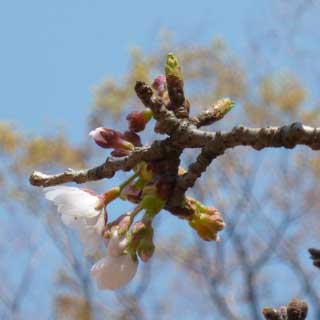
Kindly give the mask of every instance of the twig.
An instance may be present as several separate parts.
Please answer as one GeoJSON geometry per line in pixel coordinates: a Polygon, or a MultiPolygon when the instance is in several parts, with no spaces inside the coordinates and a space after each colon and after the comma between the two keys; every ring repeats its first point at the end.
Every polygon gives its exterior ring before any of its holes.
{"type": "Polygon", "coordinates": [[[250,128],[239,126],[228,132],[209,132],[201,130],[189,119],[178,119],[172,111],[168,110],[160,97],[155,97],[151,87],[143,82],[138,81],[135,87],[136,93],[144,105],[152,110],[154,117],[161,125],[161,129],[171,137],[161,141],[156,141],[150,146],[135,149],[130,155],[120,158],[109,157],[104,163],[92,169],[78,170],[69,169],[60,174],[50,175],[35,171],[30,177],[30,184],[38,186],[50,186],[70,182],[82,183],[111,177],[119,170],[126,171],[131,170],[141,161],[163,160],[168,155],[176,154],[177,159],[167,159],[167,161],[178,163],[181,152],[174,152],[178,149],[182,151],[186,148],[201,148],[202,150],[197,160],[190,166],[188,171],[182,176],[177,178],[176,184],[171,196],[168,200],[166,208],[179,206],[187,189],[193,186],[195,182],[207,168],[213,160],[221,155],[227,150],[239,146],[249,146],[257,150],[270,147],[279,148],[293,148],[298,145],[305,145],[314,150],[320,150],[320,128],[309,127],[297,122],[290,125],[280,127],[250,128]]]}

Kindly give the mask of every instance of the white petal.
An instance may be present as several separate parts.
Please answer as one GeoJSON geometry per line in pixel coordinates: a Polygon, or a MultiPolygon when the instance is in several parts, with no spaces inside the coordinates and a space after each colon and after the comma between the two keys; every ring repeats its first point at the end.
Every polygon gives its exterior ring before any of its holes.
{"type": "Polygon", "coordinates": [[[93,138],[94,140],[104,143],[105,141],[106,140],[102,137],[101,133],[104,129],[103,127],[99,127],[95,129],[91,131],[90,130],[89,136],[93,138]]]}
{"type": "Polygon", "coordinates": [[[80,234],[80,238],[83,243],[84,249],[86,255],[94,255],[99,248],[102,239],[101,235],[105,224],[105,218],[106,214],[105,209],[96,209],[96,208],[100,201],[98,197],[78,188],[64,186],[48,187],[44,189],[45,197],[56,205],[58,210],[61,214],[62,222],[67,226],[78,230],[80,234]]]}
{"type": "Polygon", "coordinates": [[[62,214],[61,217],[62,223],[71,228],[79,228],[79,225],[81,225],[81,220],[78,218],[73,216],[62,214]]]}
{"type": "Polygon", "coordinates": [[[84,254],[88,256],[93,255],[97,253],[101,243],[102,243],[102,232],[105,225],[105,214],[104,209],[101,214],[99,216],[96,222],[97,223],[93,225],[87,224],[80,228],[80,238],[82,241],[84,249],[84,254]]]}
{"type": "Polygon", "coordinates": [[[79,190],[79,188],[64,186],[55,186],[51,187],[47,187],[42,190],[45,192],[45,196],[47,199],[52,201],[54,197],[64,191],[70,192],[79,190]]]}
{"type": "Polygon", "coordinates": [[[60,213],[77,217],[83,217],[87,218],[91,217],[95,217],[99,215],[100,211],[95,208],[99,203],[99,198],[96,196],[89,194],[89,193],[77,188],[62,186],[57,186],[55,187],[44,188],[45,196],[48,200],[53,201],[56,206],[57,206],[60,213]]]}
{"type": "Polygon", "coordinates": [[[137,261],[133,261],[129,255],[124,255],[117,257],[112,257],[108,256],[100,260],[94,264],[91,270],[91,274],[95,279],[97,283],[99,289],[104,289],[115,290],[120,288],[124,286],[133,278],[136,273],[138,265],[137,261]]]}

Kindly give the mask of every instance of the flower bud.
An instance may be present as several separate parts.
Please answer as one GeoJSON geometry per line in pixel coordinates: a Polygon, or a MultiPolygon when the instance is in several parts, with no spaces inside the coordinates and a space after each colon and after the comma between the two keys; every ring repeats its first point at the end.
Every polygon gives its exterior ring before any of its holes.
{"type": "Polygon", "coordinates": [[[152,256],[155,250],[155,246],[154,246],[153,242],[149,242],[143,241],[141,245],[139,246],[137,251],[138,255],[141,259],[143,262],[147,262],[152,256]]]}
{"type": "Polygon", "coordinates": [[[131,281],[131,280],[135,275],[137,271],[138,263],[137,258],[133,259],[131,255],[122,255],[117,257],[109,256],[105,257],[94,264],[91,269],[91,273],[92,277],[96,280],[98,288],[102,290],[103,289],[116,290],[124,286],[131,281]]]}
{"type": "Polygon", "coordinates": [[[199,220],[211,230],[214,231],[219,231],[223,229],[225,225],[219,213],[217,212],[218,213],[214,215],[202,214],[199,215],[199,220]]]}
{"type": "Polygon", "coordinates": [[[146,186],[143,190],[142,199],[140,203],[140,206],[145,209],[147,215],[150,215],[150,219],[152,217],[160,211],[164,206],[166,201],[159,196],[158,192],[156,187],[152,185],[148,186],[146,186]]]}
{"type": "Polygon", "coordinates": [[[131,230],[131,236],[132,234],[130,246],[137,252],[142,261],[147,262],[152,256],[154,252],[155,248],[153,241],[153,238],[154,232],[150,221],[147,221],[143,220],[141,221],[137,221],[133,226],[131,230]]]}
{"type": "Polygon", "coordinates": [[[129,124],[129,130],[133,132],[139,132],[144,130],[146,125],[150,120],[152,117],[152,113],[151,109],[147,108],[145,110],[140,112],[136,111],[132,112],[128,115],[126,119],[128,120],[129,124]]]}
{"type": "Polygon", "coordinates": [[[131,131],[125,131],[123,135],[123,138],[128,141],[132,143],[133,145],[137,147],[141,147],[142,145],[141,140],[139,135],[131,131]]]}
{"type": "Polygon", "coordinates": [[[178,58],[172,53],[168,53],[165,68],[165,72],[167,83],[168,81],[169,83],[168,78],[173,77],[181,81],[183,80],[181,70],[180,64],[178,58]]]}
{"type": "Polygon", "coordinates": [[[135,237],[141,234],[146,230],[148,226],[147,225],[144,221],[138,221],[134,223],[131,230],[133,237],[135,237]]]}
{"type": "Polygon", "coordinates": [[[122,191],[120,197],[121,199],[130,201],[131,202],[136,204],[140,202],[141,198],[142,192],[141,188],[138,187],[136,183],[129,183],[122,191]]]}
{"type": "Polygon", "coordinates": [[[132,220],[130,214],[123,214],[118,217],[118,218],[111,222],[106,225],[104,231],[103,237],[106,238],[111,238],[114,231],[117,230],[119,233],[119,235],[122,235],[127,232],[131,224],[132,220]]]}
{"type": "Polygon", "coordinates": [[[227,98],[224,98],[219,100],[211,106],[202,112],[196,117],[192,118],[192,122],[193,121],[199,126],[209,125],[221,119],[233,108],[235,104],[234,103],[231,99],[227,98]]]}
{"type": "Polygon", "coordinates": [[[228,113],[234,106],[234,101],[233,101],[229,98],[224,98],[219,100],[214,104],[213,109],[217,110],[217,114],[218,112],[221,118],[222,117],[228,113]]]}
{"type": "Polygon", "coordinates": [[[166,90],[166,79],[165,75],[158,75],[154,80],[152,84],[153,90],[154,88],[157,92],[159,96],[162,96],[166,90]]]}
{"type": "Polygon", "coordinates": [[[89,137],[90,135],[94,140],[96,144],[103,148],[111,148],[118,149],[133,150],[134,147],[133,144],[125,140],[122,133],[115,130],[101,127],[99,127],[89,133],[89,137]]]}
{"type": "Polygon", "coordinates": [[[172,104],[170,109],[174,111],[174,112],[182,107],[185,101],[184,93],[183,88],[183,79],[180,64],[177,57],[172,53],[168,53],[167,60],[165,67],[166,81],[167,83],[168,93],[172,104]]]}
{"type": "Polygon", "coordinates": [[[125,234],[121,235],[117,228],[113,231],[108,243],[107,250],[109,256],[114,256],[112,257],[120,256],[122,255],[124,251],[128,244],[128,242],[127,238],[125,234]]]}
{"type": "Polygon", "coordinates": [[[188,203],[190,208],[194,208],[194,212],[191,217],[189,221],[189,225],[194,229],[195,229],[199,236],[203,239],[207,241],[217,241],[219,238],[217,233],[224,228],[225,224],[222,218],[220,213],[213,207],[206,207],[201,203],[191,198],[187,198],[188,203]]]}

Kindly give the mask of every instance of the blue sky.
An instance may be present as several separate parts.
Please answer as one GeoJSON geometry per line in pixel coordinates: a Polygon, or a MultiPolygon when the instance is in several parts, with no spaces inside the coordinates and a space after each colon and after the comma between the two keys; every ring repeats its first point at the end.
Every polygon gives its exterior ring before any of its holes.
{"type": "Polygon", "coordinates": [[[74,139],[84,130],[85,120],[92,101],[92,88],[107,76],[121,77],[125,72],[128,65],[129,49],[134,46],[138,46],[147,51],[155,50],[159,44],[159,32],[163,27],[171,30],[177,40],[193,41],[195,43],[205,43],[215,36],[221,36],[237,51],[246,46],[244,34],[249,10],[252,15],[263,18],[265,1],[246,0],[240,1],[200,1],[196,2],[178,1],[110,1],[94,0],[42,1],[38,0],[24,1],[1,1],[0,3],[0,36],[1,42],[0,65],[0,88],[1,96],[0,119],[12,122],[19,128],[35,134],[47,133],[49,127],[62,125],[74,139]]]}
{"type": "MultiPolygon", "coordinates": [[[[86,119],[92,103],[92,88],[108,76],[119,78],[126,72],[129,60],[129,50],[134,46],[139,46],[145,51],[155,51],[159,44],[159,33],[162,28],[170,30],[178,41],[185,41],[197,44],[207,44],[215,35],[224,38],[230,49],[244,59],[248,46],[248,32],[260,32],[270,21],[271,0],[234,0],[174,1],[170,0],[154,1],[58,0],[51,1],[39,0],[20,1],[14,0],[8,1],[0,0],[0,117],[0,121],[9,121],[19,129],[35,135],[41,135],[58,129],[62,125],[74,140],[86,134],[86,119]]],[[[277,56],[278,51],[273,51],[275,63],[282,64],[286,58],[277,56]]],[[[320,43],[303,39],[301,45],[320,43]]],[[[308,34],[312,35],[312,28],[308,34]]]]}

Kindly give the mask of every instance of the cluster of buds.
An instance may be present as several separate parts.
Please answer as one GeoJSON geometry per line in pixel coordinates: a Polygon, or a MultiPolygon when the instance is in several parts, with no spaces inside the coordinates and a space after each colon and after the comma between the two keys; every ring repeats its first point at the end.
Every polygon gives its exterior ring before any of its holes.
{"type": "Polygon", "coordinates": [[[267,307],[263,309],[263,314],[266,320],[305,320],[307,316],[308,312],[308,307],[307,303],[301,300],[296,299],[292,299],[288,305],[286,306],[282,306],[279,308],[273,308],[267,307]]]}
{"type": "MultiPolygon", "coordinates": [[[[134,174],[117,187],[111,189],[102,194],[98,195],[91,191],[68,187],[54,187],[45,189],[47,199],[54,202],[57,206],[64,224],[77,229],[80,233],[80,237],[84,245],[86,254],[96,257],[101,251],[103,243],[105,255],[92,266],[91,273],[100,289],[106,289],[115,290],[127,284],[136,274],[139,260],[146,262],[151,258],[155,251],[153,221],[155,217],[166,205],[174,189],[178,176],[184,174],[185,170],[179,167],[179,162],[174,159],[160,159],[147,162],[142,161],[133,168],[134,174]],[[115,199],[119,199],[130,202],[134,205],[133,209],[108,223],[106,206],[115,199]],[[144,212],[141,219],[137,221],[136,217],[140,212],[144,212]]],[[[125,157],[142,145],[140,137],[137,133],[142,132],[154,115],[147,102],[143,102],[147,107],[142,111],[134,111],[127,116],[128,130],[124,132],[102,127],[97,128],[89,133],[97,145],[103,148],[112,149],[111,155],[115,157],[125,157]]],[[[197,121],[193,118],[189,118],[189,103],[184,95],[182,74],[180,64],[175,55],[169,53],[165,68],[165,75],[160,75],[156,77],[152,85],[147,91],[152,95],[179,118],[187,118],[193,125],[197,121]]],[[[180,207],[169,208],[171,212],[187,220],[189,224],[201,238],[207,241],[215,241],[219,239],[218,234],[224,227],[224,222],[219,212],[214,208],[205,206],[197,200],[186,197],[180,207]]],[[[220,119],[234,106],[229,98],[218,101],[210,110],[199,115],[197,120],[203,123],[220,119]]],[[[156,122],[155,131],[160,133],[164,132],[160,122],[156,122]]]]}

